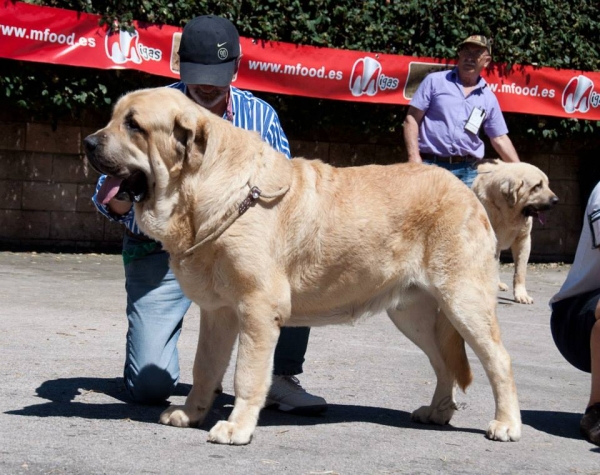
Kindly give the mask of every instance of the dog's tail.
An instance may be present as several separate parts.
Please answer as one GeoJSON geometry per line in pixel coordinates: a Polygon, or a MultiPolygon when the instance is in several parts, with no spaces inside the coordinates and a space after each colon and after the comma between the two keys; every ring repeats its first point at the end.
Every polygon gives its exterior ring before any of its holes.
{"type": "Polygon", "coordinates": [[[455,378],[459,387],[464,391],[471,384],[473,377],[468,359],[466,354],[465,341],[441,310],[436,320],[435,331],[440,351],[449,371],[455,378]]]}

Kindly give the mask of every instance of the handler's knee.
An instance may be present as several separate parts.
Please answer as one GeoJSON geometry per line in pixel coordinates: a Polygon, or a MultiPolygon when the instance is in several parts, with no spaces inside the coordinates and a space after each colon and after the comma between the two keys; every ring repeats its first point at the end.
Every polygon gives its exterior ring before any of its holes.
{"type": "Polygon", "coordinates": [[[174,377],[166,370],[153,366],[147,366],[138,373],[134,372],[131,367],[125,369],[124,376],[126,388],[130,399],[135,403],[149,405],[155,405],[163,403],[172,395],[176,387],[178,378],[174,377]]]}

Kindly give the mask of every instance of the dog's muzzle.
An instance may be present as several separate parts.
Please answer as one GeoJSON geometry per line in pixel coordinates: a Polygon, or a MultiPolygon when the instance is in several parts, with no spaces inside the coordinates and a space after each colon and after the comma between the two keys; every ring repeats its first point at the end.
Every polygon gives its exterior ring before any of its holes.
{"type": "Polygon", "coordinates": [[[523,210],[523,214],[528,217],[531,216],[536,216],[540,212],[549,210],[553,208],[559,201],[558,197],[555,196],[545,203],[533,205],[526,206],[523,210]]]}
{"type": "Polygon", "coordinates": [[[91,134],[83,140],[86,156],[88,160],[94,169],[101,174],[105,174],[110,175],[110,174],[100,162],[98,155],[97,156],[100,143],[99,137],[95,134],[91,134]]]}
{"type": "Polygon", "coordinates": [[[558,197],[554,196],[547,202],[540,205],[530,205],[524,208],[523,208],[522,212],[525,217],[537,218],[542,225],[545,224],[545,218],[544,211],[549,210],[555,206],[559,201],[558,197]]]}
{"type": "Polygon", "coordinates": [[[98,197],[102,203],[113,198],[123,201],[140,202],[146,198],[148,189],[147,179],[144,173],[140,170],[131,171],[124,169],[119,169],[109,166],[102,162],[98,154],[101,149],[101,140],[106,136],[98,137],[98,134],[93,134],[86,137],[83,141],[87,158],[92,167],[99,173],[107,175],[103,185],[98,192],[98,197]]]}

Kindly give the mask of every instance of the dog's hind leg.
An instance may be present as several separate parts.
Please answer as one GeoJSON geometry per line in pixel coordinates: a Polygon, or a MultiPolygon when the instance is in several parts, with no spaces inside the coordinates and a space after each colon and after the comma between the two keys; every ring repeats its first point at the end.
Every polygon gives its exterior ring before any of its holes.
{"type": "Polygon", "coordinates": [[[415,421],[425,423],[448,424],[456,409],[456,403],[454,398],[455,386],[457,382],[464,390],[472,378],[468,361],[466,357],[463,339],[450,324],[443,313],[439,312],[437,302],[431,297],[424,293],[407,308],[402,310],[394,309],[388,310],[388,314],[396,326],[414,343],[426,353],[437,377],[437,382],[433,397],[430,405],[420,407],[412,413],[411,418],[415,421]]]}
{"type": "Polygon", "coordinates": [[[227,368],[238,331],[238,321],[233,311],[226,309],[213,312],[201,310],[199,340],[193,368],[193,385],[184,406],[171,406],[160,415],[160,423],[181,427],[193,427],[201,423],[210,409],[216,396],[222,391],[221,385],[224,374],[227,368]]]}
{"type": "MultiPolygon", "coordinates": [[[[441,306],[451,323],[462,336],[467,344],[471,347],[481,362],[491,384],[496,404],[495,420],[491,421],[487,430],[487,435],[490,439],[504,441],[516,441],[520,439],[522,426],[516,388],[513,376],[510,356],[502,344],[496,316],[496,304],[495,285],[486,287],[476,285],[466,286],[461,284],[452,290],[446,289],[446,298],[441,306]]],[[[457,282],[463,282],[457,277],[457,282]]]]}

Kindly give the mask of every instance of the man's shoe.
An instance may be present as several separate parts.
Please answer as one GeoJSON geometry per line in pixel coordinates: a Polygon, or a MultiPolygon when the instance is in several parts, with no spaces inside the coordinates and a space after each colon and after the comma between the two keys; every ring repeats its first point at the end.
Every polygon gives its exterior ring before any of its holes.
{"type": "Polygon", "coordinates": [[[586,411],[580,422],[580,431],[586,440],[596,445],[600,445],[600,403],[596,403],[586,409],[586,411]]]}
{"type": "Polygon", "coordinates": [[[278,409],[283,412],[304,415],[314,415],[319,414],[327,410],[327,402],[323,398],[308,393],[300,384],[299,380],[294,376],[273,375],[273,379],[271,387],[267,396],[265,407],[273,407],[278,409]]]}

